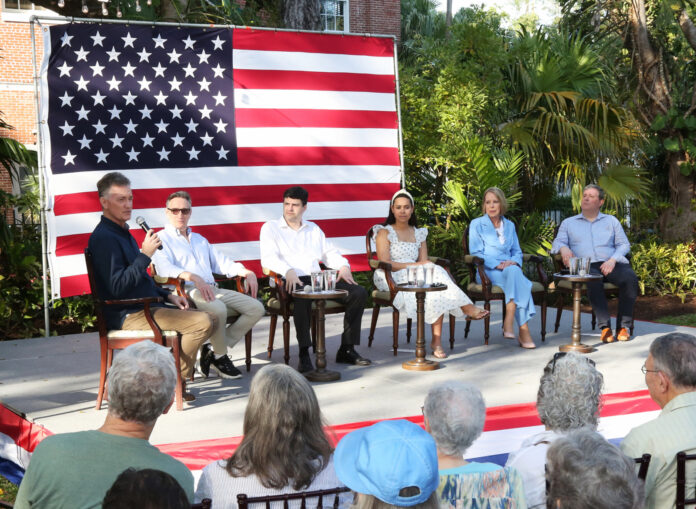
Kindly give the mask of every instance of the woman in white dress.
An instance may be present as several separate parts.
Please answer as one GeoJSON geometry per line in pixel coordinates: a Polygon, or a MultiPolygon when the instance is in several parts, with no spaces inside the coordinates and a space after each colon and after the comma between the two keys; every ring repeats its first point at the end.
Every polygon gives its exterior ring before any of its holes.
{"type": "MultiPolygon", "coordinates": [[[[426,228],[416,228],[413,196],[402,188],[392,198],[388,217],[383,224],[375,227],[376,235],[376,249],[378,260],[391,263],[393,270],[392,277],[397,284],[406,283],[408,278],[406,269],[408,266],[429,264],[426,239],[428,232],[426,228]]],[[[475,306],[465,293],[454,282],[447,271],[436,264],[434,267],[433,282],[446,284],[448,288],[444,291],[426,293],[424,321],[432,326],[432,339],[431,346],[433,356],[442,359],[448,357],[441,346],[441,334],[443,319],[445,313],[459,317],[466,315],[473,319],[481,319],[488,315],[488,311],[475,306]]],[[[417,319],[415,292],[398,292],[392,304],[401,312],[405,312],[410,319],[417,319]]],[[[376,270],[374,276],[375,286],[382,291],[388,291],[388,285],[383,270],[376,270]]]]}

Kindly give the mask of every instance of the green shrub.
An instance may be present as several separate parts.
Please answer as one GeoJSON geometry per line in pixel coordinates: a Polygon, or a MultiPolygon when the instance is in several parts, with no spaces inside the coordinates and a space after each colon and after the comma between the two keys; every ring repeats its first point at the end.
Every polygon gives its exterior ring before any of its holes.
{"type": "Polygon", "coordinates": [[[654,240],[632,245],[631,264],[638,277],[640,292],[644,295],[675,295],[680,297],[683,302],[688,294],[696,294],[696,244],[690,243],[669,244],[654,240]]]}

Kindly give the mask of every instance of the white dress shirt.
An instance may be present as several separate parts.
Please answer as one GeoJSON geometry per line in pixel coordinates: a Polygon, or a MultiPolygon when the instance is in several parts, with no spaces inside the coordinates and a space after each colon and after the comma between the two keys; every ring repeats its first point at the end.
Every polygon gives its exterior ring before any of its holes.
{"type": "Polygon", "coordinates": [[[262,266],[284,276],[290,269],[294,269],[298,277],[308,275],[321,270],[318,262],[323,262],[328,268],[337,269],[343,266],[349,266],[348,260],[340,254],[338,250],[332,243],[328,241],[320,228],[312,222],[303,220],[299,229],[295,230],[290,227],[282,216],[280,219],[266,222],[261,228],[260,239],[261,262],[262,266]]]}
{"type": "Polygon", "coordinates": [[[169,223],[158,235],[162,242],[163,249],[156,251],[152,258],[158,275],[168,277],[177,277],[183,272],[189,272],[197,275],[204,279],[207,284],[214,284],[213,273],[222,274],[230,277],[245,274],[247,269],[240,263],[236,262],[220,252],[199,234],[191,232],[191,228],[187,228],[187,236],[183,235],[169,223]]]}

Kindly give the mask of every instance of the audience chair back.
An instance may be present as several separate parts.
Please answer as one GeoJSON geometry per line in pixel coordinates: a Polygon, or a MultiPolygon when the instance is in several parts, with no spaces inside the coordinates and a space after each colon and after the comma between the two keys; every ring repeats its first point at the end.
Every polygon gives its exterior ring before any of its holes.
{"type": "Polygon", "coordinates": [[[696,454],[688,454],[683,451],[678,453],[677,454],[677,468],[676,491],[676,509],[683,509],[688,505],[696,505],[696,485],[691,486],[692,497],[687,498],[687,478],[686,473],[687,461],[696,460],[696,454]]]}
{"type": "Polygon", "coordinates": [[[200,503],[195,503],[191,505],[191,509],[211,509],[212,505],[212,500],[209,498],[203,498],[200,503]]]}
{"type": "Polygon", "coordinates": [[[339,494],[351,491],[346,487],[339,487],[330,489],[300,492],[280,495],[274,495],[254,497],[249,497],[245,494],[237,494],[237,500],[239,509],[247,509],[250,505],[257,504],[264,504],[265,509],[270,509],[273,502],[283,502],[283,509],[289,509],[289,502],[295,500],[300,501],[300,509],[308,508],[307,499],[318,497],[317,503],[312,502],[311,506],[320,509],[327,508],[338,509],[339,505],[339,494]]]}
{"type": "Polygon", "coordinates": [[[651,458],[651,455],[646,453],[639,458],[635,458],[634,460],[639,466],[637,477],[645,482],[651,458]]]}

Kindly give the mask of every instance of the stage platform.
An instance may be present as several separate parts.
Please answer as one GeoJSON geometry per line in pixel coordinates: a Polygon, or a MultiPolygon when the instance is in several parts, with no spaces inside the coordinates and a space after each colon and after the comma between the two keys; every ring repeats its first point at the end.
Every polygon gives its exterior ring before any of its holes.
{"type": "MultiPolygon", "coordinates": [[[[415,356],[415,323],[411,344],[406,344],[405,319],[401,325],[399,351],[396,357],[392,354],[391,311],[382,309],[372,348],[368,348],[367,340],[372,310],[366,310],[363,318],[362,341],[358,352],[374,361],[370,367],[336,365],[334,361],[342,327],[342,315],[328,316],[326,323],[328,367],[341,373],[341,381],[313,384],[328,424],[333,425],[419,415],[425,394],[432,384],[454,378],[471,382],[481,388],[488,407],[535,402],[541,369],[562,344],[569,343],[572,313],[564,310],[559,332],[553,333],[554,309],[548,310],[546,342],[541,344],[539,310],[531,322],[532,333],[538,346],[537,350],[523,350],[515,341],[502,338],[501,306],[493,303],[489,346],[483,344],[483,321],[472,322],[470,336],[464,340],[465,320],[457,320],[454,351],[445,346],[451,357],[442,361],[440,369],[429,372],[405,371],[400,364],[415,356]]],[[[44,426],[53,434],[98,428],[107,412],[94,410],[98,383],[99,350],[97,334],[92,333],[65,336],[0,342],[0,402],[26,414],[26,418],[44,426]]],[[[251,377],[268,362],[283,362],[281,326],[276,332],[276,348],[270,361],[267,357],[269,318],[265,316],[254,329],[252,369],[240,380],[223,380],[212,375],[208,380],[197,377],[190,387],[197,399],[179,412],[173,410],[159,420],[151,438],[153,444],[168,444],[233,437],[242,434],[243,417],[251,377]]],[[[601,344],[598,330],[591,331],[589,314],[582,314],[583,342],[594,346],[595,350],[589,354],[605,377],[605,394],[645,390],[644,377],[640,370],[653,338],[672,331],[695,332],[692,328],[637,321],[634,339],[627,343],[601,344]]],[[[232,352],[235,364],[243,370],[243,344],[238,344],[232,352]]],[[[297,364],[297,346],[291,326],[291,366],[297,364]]],[[[430,332],[427,326],[426,335],[429,343],[430,332]]]]}

